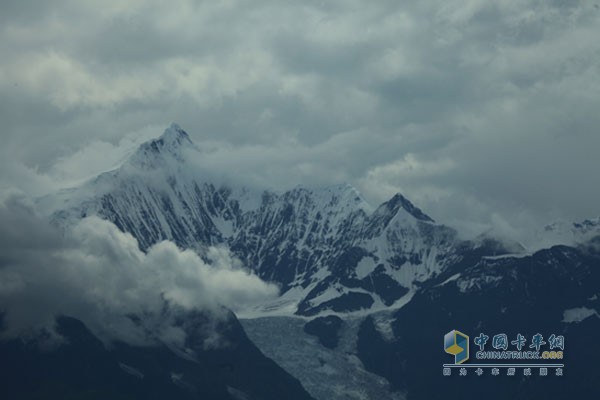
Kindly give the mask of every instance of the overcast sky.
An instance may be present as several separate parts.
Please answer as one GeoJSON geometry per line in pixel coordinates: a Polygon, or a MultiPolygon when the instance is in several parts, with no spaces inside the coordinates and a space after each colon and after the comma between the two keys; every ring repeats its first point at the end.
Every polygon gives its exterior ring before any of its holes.
{"type": "Polygon", "coordinates": [[[0,188],[16,187],[33,197],[114,166],[128,151],[142,141],[160,134],[174,120],[214,159],[214,168],[244,178],[247,174],[264,177],[264,184],[277,188],[350,182],[374,204],[400,191],[439,222],[482,230],[491,225],[506,231],[557,219],[577,220],[600,215],[600,8],[595,0],[510,0],[495,2],[487,0],[349,1],[92,1],[60,0],[54,1],[6,0],[0,1],[0,188]]]}

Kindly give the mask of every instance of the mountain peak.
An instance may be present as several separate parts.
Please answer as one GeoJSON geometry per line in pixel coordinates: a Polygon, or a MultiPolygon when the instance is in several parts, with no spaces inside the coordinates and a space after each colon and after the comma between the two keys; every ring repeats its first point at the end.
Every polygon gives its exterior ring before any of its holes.
{"type": "Polygon", "coordinates": [[[429,222],[434,222],[434,220],[424,213],[417,207],[415,206],[407,199],[400,193],[396,193],[390,200],[383,204],[388,210],[393,211],[394,214],[401,208],[418,220],[429,222]]]}
{"type": "Polygon", "coordinates": [[[189,136],[177,123],[173,122],[163,133],[157,140],[161,141],[165,144],[175,145],[181,145],[185,143],[189,144],[193,144],[189,136]]]}
{"type": "Polygon", "coordinates": [[[187,133],[177,123],[172,123],[163,133],[160,137],[148,141],[141,144],[130,160],[130,162],[137,165],[141,165],[145,167],[154,167],[161,163],[156,160],[168,158],[181,162],[183,161],[182,149],[187,148],[195,148],[194,144],[187,133]]]}

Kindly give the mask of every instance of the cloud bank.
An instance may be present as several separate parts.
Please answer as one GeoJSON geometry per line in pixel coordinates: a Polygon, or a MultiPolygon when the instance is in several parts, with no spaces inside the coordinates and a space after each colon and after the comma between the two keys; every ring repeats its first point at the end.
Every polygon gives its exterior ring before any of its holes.
{"type": "Polygon", "coordinates": [[[238,310],[277,295],[278,289],[245,270],[225,249],[211,248],[208,252],[209,263],[204,262],[198,255],[190,250],[181,251],[171,242],[159,242],[146,253],[140,251],[134,237],[118,230],[113,224],[95,217],[84,218],[63,235],[37,216],[23,196],[9,195],[0,206],[0,309],[4,314],[4,337],[32,334],[41,329],[52,331],[57,315],[67,315],[81,319],[95,334],[106,340],[119,340],[137,344],[147,344],[157,340],[181,346],[186,334],[174,323],[178,310],[183,312],[195,310],[210,313],[217,319],[224,314],[222,306],[238,310]]]}

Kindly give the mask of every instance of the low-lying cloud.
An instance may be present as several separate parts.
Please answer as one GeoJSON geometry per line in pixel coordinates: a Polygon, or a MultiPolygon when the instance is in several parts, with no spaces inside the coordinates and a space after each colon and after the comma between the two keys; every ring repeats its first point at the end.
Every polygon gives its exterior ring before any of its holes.
{"type": "Polygon", "coordinates": [[[192,311],[197,310],[212,313],[217,319],[225,306],[235,311],[277,295],[278,288],[262,281],[255,275],[243,269],[225,248],[210,248],[207,254],[210,263],[205,262],[192,250],[181,250],[172,242],[160,242],[145,252],[140,251],[136,239],[129,234],[121,232],[110,222],[94,217],[85,218],[63,233],[52,227],[43,219],[36,215],[31,205],[21,196],[13,194],[4,199],[0,206],[0,309],[4,314],[4,338],[25,335],[44,329],[52,332],[56,315],[67,315],[80,319],[97,335],[107,341],[119,340],[137,344],[146,344],[157,340],[180,346],[186,334],[173,323],[174,319],[168,310],[192,311]]]}

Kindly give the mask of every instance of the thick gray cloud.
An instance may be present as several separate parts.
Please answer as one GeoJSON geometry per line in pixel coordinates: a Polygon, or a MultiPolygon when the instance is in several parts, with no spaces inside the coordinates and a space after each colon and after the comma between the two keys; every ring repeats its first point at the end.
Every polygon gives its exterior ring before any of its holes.
{"type": "Polygon", "coordinates": [[[159,133],[172,121],[178,121],[208,155],[203,165],[211,174],[236,175],[243,181],[275,187],[351,182],[376,204],[399,190],[438,220],[475,232],[493,227],[511,235],[531,225],[562,218],[573,220],[599,215],[600,188],[594,173],[599,169],[600,41],[600,8],[594,1],[540,1],[434,0],[374,2],[187,1],[62,1],[46,2],[3,1],[0,5],[0,98],[2,187],[17,186],[35,196],[111,167],[136,144],[159,133]]]}
{"type": "MultiPolygon", "coordinates": [[[[158,340],[182,349],[186,335],[175,323],[177,316],[186,311],[200,311],[212,314],[216,322],[226,318],[222,305],[237,311],[277,296],[277,287],[266,283],[244,269],[225,249],[209,248],[207,254],[209,265],[191,250],[182,251],[170,242],[161,242],[150,248],[146,254],[140,251],[136,240],[130,235],[122,232],[110,222],[94,217],[86,218],[61,233],[44,219],[37,216],[30,202],[21,195],[10,194],[0,204],[0,311],[3,315],[4,328],[0,334],[5,337],[34,333],[41,329],[53,332],[56,315],[67,315],[81,319],[100,337],[108,341],[116,339],[136,344],[148,344],[158,340]],[[134,322],[132,314],[139,319],[134,322]]],[[[212,331],[208,345],[214,345],[218,339],[212,331]]]]}

